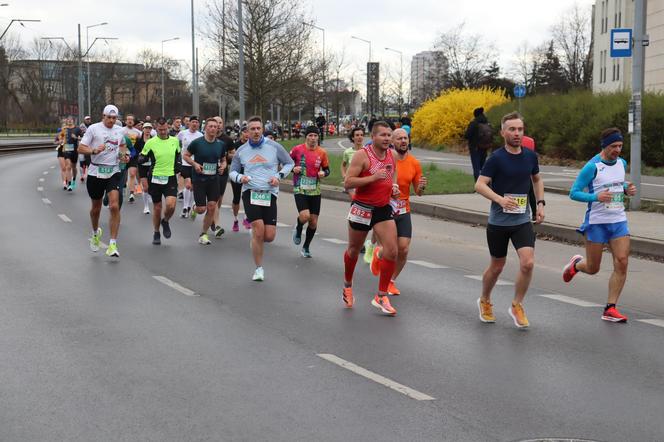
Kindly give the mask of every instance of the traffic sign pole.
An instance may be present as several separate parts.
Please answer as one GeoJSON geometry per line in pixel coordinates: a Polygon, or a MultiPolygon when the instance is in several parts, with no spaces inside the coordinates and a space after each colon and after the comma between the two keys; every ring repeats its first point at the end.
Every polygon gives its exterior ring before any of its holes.
{"type": "Polygon", "coordinates": [[[639,210],[641,202],[641,146],[642,124],[642,96],[644,81],[645,46],[649,43],[646,34],[646,0],[635,0],[634,35],[634,45],[632,69],[632,100],[634,112],[634,118],[633,131],[631,135],[630,168],[630,176],[633,183],[636,187],[636,194],[630,199],[630,208],[633,210],[639,210]]]}

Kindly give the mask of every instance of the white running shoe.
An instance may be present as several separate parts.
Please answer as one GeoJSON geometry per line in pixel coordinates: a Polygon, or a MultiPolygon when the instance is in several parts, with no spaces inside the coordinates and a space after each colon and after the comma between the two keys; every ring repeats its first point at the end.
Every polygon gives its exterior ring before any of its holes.
{"type": "Polygon", "coordinates": [[[261,267],[257,267],[252,277],[252,280],[255,281],[264,281],[264,269],[261,267]]]}

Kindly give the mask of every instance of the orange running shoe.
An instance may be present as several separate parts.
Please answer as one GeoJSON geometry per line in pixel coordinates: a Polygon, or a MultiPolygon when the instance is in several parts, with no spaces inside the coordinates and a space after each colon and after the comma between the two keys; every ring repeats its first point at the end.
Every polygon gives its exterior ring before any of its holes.
{"type": "Polygon", "coordinates": [[[617,322],[622,323],[627,322],[628,318],[625,315],[621,314],[615,306],[610,307],[605,309],[600,319],[611,322],[617,322]]]}
{"type": "Polygon", "coordinates": [[[398,288],[396,287],[395,282],[394,280],[390,280],[390,282],[387,291],[389,295],[397,296],[401,294],[398,288]]]}
{"type": "Polygon", "coordinates": [[[354,303],[354,299],[352,289],[352,287],[344,287],[343,290],[342,294],[342,298],[346,306],[346,308],[352,308],[354,303]]]}
{"type": "Polygon", "coordinates": [[[382,248],[383,247],[377,246],[374,249],[372,259],[370,266],[371,271],[373,275],[378,276],[380,272],[380,259],[378,255],[382,248]]]}
{"type": "Polygon", "coordinates": [[[372,305],[382,311],[382,313],[393,316],[396,315],[397,312],[395,308],[391,306],[388,296],[380,296],[377,294],[371,302],[372,305]]]}
{"type": "Polygon", "coordinates": [[[142,186],[140,184],[136,184],[138,185],[135,185],[134,193],[137,194],[142,194],[143,192],[142,186]]]}
{"type": "Polygon", "coordinates": [[[529,328],[529,322],[526,316],[525,312],[521,303],[516,304],[513,302],[508,310],[509,314],[512,318],[516,327],[521,328],[529,328]]]}

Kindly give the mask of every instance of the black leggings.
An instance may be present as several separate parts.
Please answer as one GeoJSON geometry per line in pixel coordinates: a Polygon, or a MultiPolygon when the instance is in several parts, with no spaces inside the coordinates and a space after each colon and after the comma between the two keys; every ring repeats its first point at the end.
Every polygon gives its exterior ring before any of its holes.
{"type": "Polygon", "coordinates": [[[238,205],[240,203],[241,199],[241,193],[242,185],[241,183],[237,183],[231,180],[231,185],[233,192],[233,198],[232,202],[234,205],[238,205]]]}

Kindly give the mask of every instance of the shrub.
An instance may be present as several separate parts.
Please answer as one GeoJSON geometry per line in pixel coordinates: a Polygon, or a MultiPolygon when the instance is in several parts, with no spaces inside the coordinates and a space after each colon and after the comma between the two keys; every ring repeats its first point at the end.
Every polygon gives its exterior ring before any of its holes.
{"type": "Polygon", "coordinates": [[[475,108],[482,107],[486,110],[508,101],[503,89],[493,90],[485,87],[480,89],[449,89],[445,91],[438,97],[424,103],[415,113],[413,119],[412,137],[414,142],[420,145],[434,146],[458,142],[460,141],[468,124],[473,117],[472,113],[475,108]]]}

